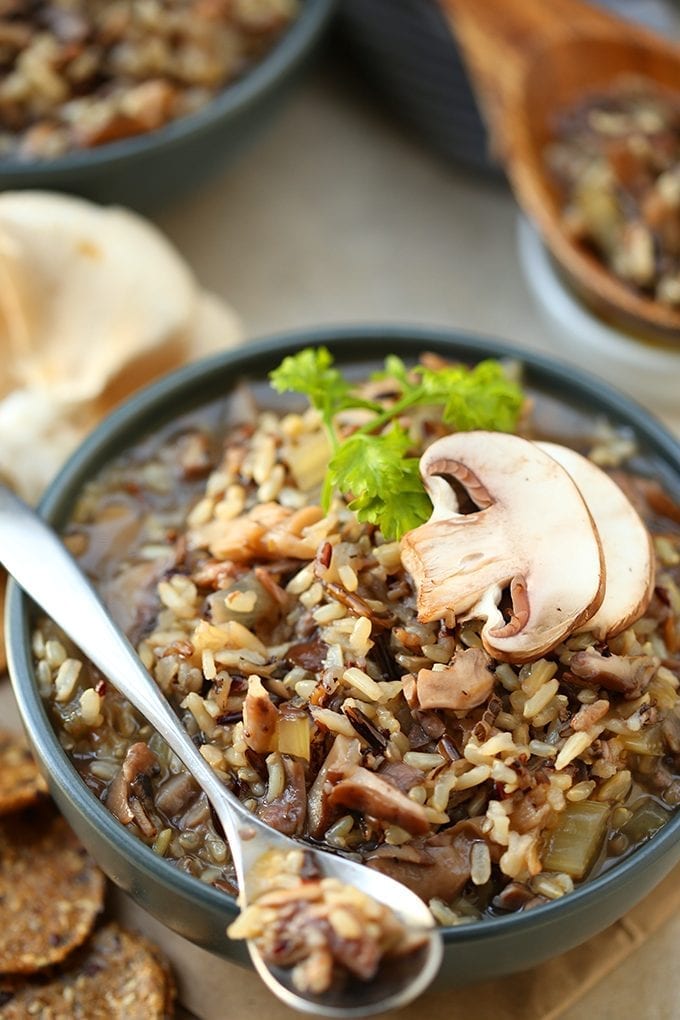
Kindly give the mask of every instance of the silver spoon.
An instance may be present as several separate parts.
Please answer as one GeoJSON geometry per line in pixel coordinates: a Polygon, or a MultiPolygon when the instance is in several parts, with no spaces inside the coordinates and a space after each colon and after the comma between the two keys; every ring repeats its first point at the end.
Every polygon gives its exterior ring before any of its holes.
{"type": "MultiPolygon", "coordinates": [[[[101,670],[124,697],[153,725],[206,793],[219,818],[229,843],[244,907],[248,897],[248,874],[265,852],[301,846],[260,821],[224,786],[197,750],[169,704],[148,673],[128,640],[110,617],[99,596],[56,534],[37,514],[5,487],[0,486],[0,562],[34,601],[76,642],[83,653],[101,670]]],[[[353,886],[392,909],[408,928],[426,933],[422,946],[408,954],[386,958],[372,982],[349,979],[321,995],[304,995],[292,985],[291,970],[268,965],[252,942],[247,943],[253,965],[268,988],[287,1005],[307,1013],[336,1017],[360,1017],[398,1008],[415,999],[429,985],[440,967],[443,941],[423,900],[399,883],[363,865],[308,847],[321,873],[353,886]]]]}

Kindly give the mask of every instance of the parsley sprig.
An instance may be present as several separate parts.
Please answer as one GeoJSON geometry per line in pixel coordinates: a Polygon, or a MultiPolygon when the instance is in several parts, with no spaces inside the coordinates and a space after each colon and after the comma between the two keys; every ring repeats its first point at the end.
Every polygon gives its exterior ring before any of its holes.
{"type": "Polygon", "coordinates": [[[383,370],[372,378],[388,378],[394,382],[395,398],[389,406],[364,398],[340,372],[326,347],[305,349],[286,358],[270,375],[272,386],[279,392],[297,392],[305,395],[320,414],[330,440],[332,451],[322,491],[322,504],[327,510],[335,490],[349,499],[349,506],[361,521],[377,525],[387,539],[395,539],[427,520],[431,512],[431,504],[420,477],[417,457],[410,456],[414,443],[398,420],[409,410],[416,407],[440,408],[442,421],[458,432],[479,429],[510,432],[515,429],[523,401],[522,389],[508,378],[498,361],[486,360],[471,368],[454,364],[436,369],[421,365],[409,369],[398,356],[388,356],[383,370]],[[338,434],[333,421],[338,413],[350,408],[361,408],[371,413],[367,422],[346,438],[338,434]]]}

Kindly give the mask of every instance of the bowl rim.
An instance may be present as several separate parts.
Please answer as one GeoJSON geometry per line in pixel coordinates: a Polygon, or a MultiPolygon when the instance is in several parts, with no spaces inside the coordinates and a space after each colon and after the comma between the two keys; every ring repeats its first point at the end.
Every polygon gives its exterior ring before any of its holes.
{"type": "Polygon", "coordinates": [[[640,340],[602,319],[580,299],[562,278],[535,224],[524,213],[519,212],[517,218],[517,244],[525,279],[534,299],[551,319],[572,333],[575,349],[583,352],[595,349],[600,357],[619,358],[626,369],[651,375],[657,372],[659,384],[669,373],[680,369],[680,347],[671,340],[655,342],[640,340]]]}
{"type": "Polygon", "coordinates": [[[76,171],[115,166],[124,161],[142,158],[150,151],[163,152],[203,134],[223,118],[241,113],[264,95],[275,89],[289,70],[296,66],[310,49],[334,10],[337,0],[303,0],[300,12],[268,52],[236,79],[227,83],[203,106],[194,112],[178,118],[154,130],[87,149],[75,149],[53,159],[25,161],[10,154],[0,159],[0,181],[9,177],[19,185],[21,178],[60,176],[76,171]]]}
{"type": "MultiPolygon", "coordinates": [[[[83,441],[51,483],[39,505],[40,514],[59,527],[84,481],[134,440],[172,420],[177,412],[167,413],[168,407],[182,399],[180,415],[210,402],[217,395],[209,390],[225,375],[224,395],[243,376],[262,378],[266,367],[273,366],[284,356],[310,345],[326,344],[340,363],[372,360],[390,351],[407,357],[425,349],[439,349],[462,359],[506,358],[522,362],[529,382],[548,393],[560,393],[573,406],[587,406],[591,401],[615,423],[632,428],[652,454],[660,458],[680,486],[680,443],[663,425],[631,399],[597,378],[553,357],[469,331],[415,325],[371,324],[364,326],[324,326],[275,334],[186,365],[137,392],[111,414],[83,441]]],[[[121,825],[83,781],[59,741],[40,696],[31,661],[31,645],[28,627],[29,601],[11,578],[7,590],[6,629],[9,672],[23,722],[43,766],[49,766],[49,777],[78,813],[85,816],[115,853],[122,854],[134,867],[174,894],[226,917],[236,914],[235,899],[173,866],[121,825]]],[[[589,906],[601,894],[630,882],[641,868],[662,859],[680,834],[680,809],[649,841],[596,877],[583,883],[566,896],[526,911],[487,919],[473,924],[441,928],[445,942],[452,945],[498,935],[515,935],[550,924],[561,914],[572,914],[589,906]]]]}

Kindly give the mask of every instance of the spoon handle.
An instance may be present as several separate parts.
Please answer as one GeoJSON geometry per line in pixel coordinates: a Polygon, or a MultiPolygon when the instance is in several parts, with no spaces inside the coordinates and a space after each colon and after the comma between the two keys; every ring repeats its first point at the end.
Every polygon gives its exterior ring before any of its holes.
{"type": "Polygon", "coordinates": [[[85,655],[108,677],[115,688],[151,723],[204,789],[220,817],[238,869],[241,863],[237,817],[247,820],[250,827],[259,823],[217,778],[181,725],[169,703],[149,675],[129,641],[109,615],[97,592],[58,537],[40,517],[11,491],[0,485],[0,562],[34,601],[74,640],[85,655]]]}

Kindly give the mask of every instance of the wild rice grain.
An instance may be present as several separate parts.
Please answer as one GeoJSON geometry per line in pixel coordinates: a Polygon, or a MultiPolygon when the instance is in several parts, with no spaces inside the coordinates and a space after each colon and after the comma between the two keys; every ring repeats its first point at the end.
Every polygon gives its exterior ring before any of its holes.
{"type": "Polygon", "coordinates": [[[367,673],[356,667],[351,667],[343,672],[343,681],[347,684],[372,701],[380,701],[383,697],[383,692],[377,682],[372,679],[367,673]]]}
{"type": "Polygon", "coordinates": [[[268,782],[266,798],[265,798],[268,803],[280,797],[283,792],[285,785],[285,774],[281,757],[279,753],[274,753],[267,756],[266,763],[268,774],[268,782]]]}
{"type": "Polygon", "coordinates": [[[289,594],[296,595],[301,595],[309,589],[314,580],[314,564],[309,564],[295,574],[286,586],[286,590],[289,594]]]}
{"type": "Polygon", "coordinates": [[[559,689],[559,684],[558,680],[553,678],[547,682],[534,693],[525,703],[523,709],[523,715],[525,719],[531,719],[538,715],[550,702],[557,693],[559,689]]]}
{"type": "Polygon", "coordinates": [[[328,709],[319,708],[314,706],[310,709],[314,721],[332,732],[338,733],[349,738],[356,738],[357,734],[347,717],[328,709]]]}
{"type": "Polygon", "coordinates": [[[489,848],[487,843],[482,841],[476,841],[472,843],[470,851],[470,878],[474,885],[479,886],[486,884],[489,880],[491,876],[491,860],[489,848]]]}
{"type": "Polygon", "coordinates": [[[350,833],[354,825],[354,818],[350,815],[344,815],[334,823],[327,829],[324,837],[326,842],[333,846],[342,848],[346,846],[346,838],[350,833]]]}
{"type": "Polygon", "coordinates": [[[255,591],[245,591],[235,590],[227,594],[224,598],[225,607],[230,611],[244,614],[251,613],[255,608],[257,601],[257,595],[255,591]]]}
{"type": "Polygon", "coordinates": [[[487,764],[475,766],[471,769],[458,777],[455,787],[456,792],[474,787],[484,782],[491,777],[491,769],[487,764]]]}
{"type": "Polygon", "coordinates": [[[101,706],[101,699],[99,694],[92,688],[88,688],[81,695],[79,700],[80,712],[81,717],[84,724],[91,727],[97,727],[103,720],[100,712],[101,706]]]}
{"type": "Polygon", "coordinates": [[[367,617],[358,617],[354,623],[349,639],[350,646],[355,653],[362,657],[366,656],[372,644],[370,640],[372,629],[372,625],[371,620],[367,617]]]}
{"type": "Polygon", "coordinates": [[[67,654],[65,649],[61,642],[54,640],[48,640],[45,645],[45,658],[49,665],[53,669],[58,669],[62,664],[66,658],[67,654]]]}
{"type": "Polygon", "coordinates": [[[559,873],[554,875],[546,874],[542,874],[534,877],[531,881],[531,888],[536,894],[544,896],[551,900],[555,900],[572,891],[574,887],[572,879],[566,874],[559,873]]]}
{"type": "Polygon", "coordinates": [[[573,786],[566,794],[567,801],[575,802],[583,801],[588,798],[596,787],[596,783],[591,780],[589,781],[582,781],[573,786]]]}
{"type": "Polygon", "coordinates": [[[563,769],[573,760],[585,751],[590,745],[594,739],[589,732],[579,732],[571,735],[567,740],[557,756],[555,763],[555,769],[560,772],[563,769]]]}
{"type": "Polygon", "coordinates": [[[82,666],[82,662],[78,660],[68,658],[63,660],[60,665],[54,681],[54,685],[56,693],[55,698],[56,702],[65,702],[69,701],[74,691],[82,666]]]}
{"type": "Polygon", "coordinates": [[[199,749],[202,756],[212,768],[219,769],[224,769],[224,756],[221,750],[213,745],[207,744],[203,744],[199,749]]]}
{"type": "Polygon", "coordinates": [[[204,677],[209,680],[214,680],[217,674],[217,670],[214,657],[214,653],[209,649],[205,649],[201,654],[202,669],[204,677]]]}
{"type": "Polygon", "coordinates": [[[345,607],[336,602],[331,602],[316,609],[312,614],[315,622],[322,625],[330,623],[334,621],[342,619],[346,615],[347,611],[345,607]]]}
{"type": "Polygon", "coordinates": [[[338,576],[344,588],[349,592],[356,592],[359,584],[358,577],[353,568],[347,564],[338,567],[338,576]]]}
{"type": "Polygon", "coordinates": [[[214,503],[212,499],[208,497],[203,497],[188,514],[187,521],[190,527],[197,527],[207,523],[212,518],[214,509],[214,503]]]}
{"type": "Polygon", "coordinates": [[[541,758],[545,758],[554,757],[557,753],[557,749],[552,745],[544,741],[536,740],[531,740],[528,745],[531,754],[541,758]]]}
{"type": "Polygon", "coordinates": [[[405,754],[403,758],[404,763],[410,766],[427,772],[445,763],[445,758],[441,755],[437,753],[426,753],[414,751],[410,751],[405,754]]]}

